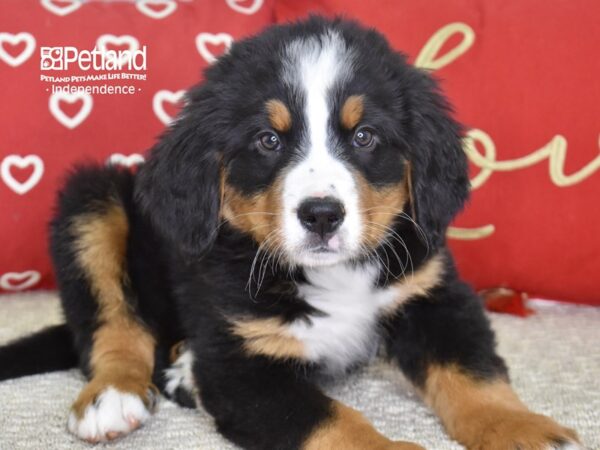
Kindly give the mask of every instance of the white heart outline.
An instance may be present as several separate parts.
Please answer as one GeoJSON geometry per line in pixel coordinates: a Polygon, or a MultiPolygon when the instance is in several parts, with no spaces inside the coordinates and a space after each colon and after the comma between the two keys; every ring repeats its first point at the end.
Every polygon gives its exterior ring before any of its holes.
{"type": "Polygon", "coordinates": [[[28,270],[21,272],[8,272],[0,276],[0,287],[7,291],[22,291],[31,287],[37,284],[41,280],[41,276],[40,272],[33,270],[28,270]],[[26,278],[30,278],[24,281],[17,285],[11,284],[10,281],[11,278],[14,279],[22,280],[26,278]]]}
{"type": "Polygon", "coordinates": [[[107,158],[106,163],[107,166],[113,166],[117,165],[129,168],[135,166],[143,164],[145,160],[144,156],[138,153],[134,153],[127,155],[120,153],[113,153],[107,158]]]}
{"type": "Polygon", "coordinates": [[[148,17],[159,20],[164,18],[168,16],[174,12],[177,8],[177,3],[173,0],[137,0],[135,3],[136,8],[142,13],[148,17]],[[160,11],[152,10],[154,9],[149,8],[148,4],[161,5],[166,5],[166,8],[160,11]]]}
{"type": "Polygon", "coordinates": [[[80,8],[83,4],[83,0],[60,0],[64,3],[70,3],[70,5],[63,6],[59,6],[54,4],[53,0],[40,0],[40,4],[47,10],[58,16],[65,16],[71,13],[80,8]]]}
{"type": "Polygon", "coordinates": [[[243,6],[238,4],[238,0],[226,0],[226,4],[232,9],[237,12],[248,15],[252,15],[256,13],[262,6],[264,0],[255,0],[251,6],[243,6]]]}
{"type": "MultiPolygon", "coordinates": [[[[133,36],[129,35],[122,35],[118,36],[110,34],[103,34],[98,37],[96,41],[96,46],[102,53],[106,53],[108,51],[107,44],[110,43],[116,46],[127,44],[129,50],[132,52],[139,50],[139,43],[138,39],[133,36]]],[[[131,54],[123,53],[120,58],[119,63],[122,66],[126,64],[131,57],[131,54]]]]}
{"type": "Polygon", "coordinates": [[[218,59],[207,49],[206,44],[209,43],[213,45],[219,45],[224,44],[226,48],[225,53],[229,50],[234,40],[232,36],[223,32],[215,34],[204,32],[197,34],[195,41],[198,52],[203,57],[205,61],[212,65],[218,59]]]}
{"type": "Polygon", "coordinates": [[[53,92],[49,99],[49,109],[52,115],[64,126],[70,129],[73,129],[81,124],[89,115],[93,106],[93,100],[92,95],[84,91],[69,92],[61,91],[53,92]],[[77,114],[72,117],[67,116],[60,107],[59,102],[63,100],[69,103],[73,103],[79,99],[83,99],[83,105],[77,114]]]}
{"type": "Polygon", "coordinates": [[[42,159],[36,155],[29,155],[22,157],[19,155],[13,154],[5,157],[0,164],[0,177],[9,188],[18,195],[24,195],[36,186],[43,176],[44,170],[44,164],[42,159]],[[20,182],[14,178],[11,172],[11,167],[16,166],[21,169],[28,167],[28,166],[33,165],[33,172],[25,182],[20,182]]]}
{"type": "Polygon", "coordinates": [[[163,124],[167,126],[171,124],[175,118],[171,117],[164,109],[163,103],[166,101],[170,103],[174,104],[180,101],[184,96],[186,92],[185,90],[180,90],[175,92],[168,90],[159,90],[154,94],[152,103],[152,107],[154,112],[157,117],[163,124]]]}
{"type": "Polygon", "coordinates": [[[12,67],[16,67],[22,64],[32,56],[36,46],[36,40],[32,34],[27,32],[22,32],[15,34],[4,32],[0,32],[0,59],[2,60],[12,67]],[[16,45],[24,40],[27,46],[18,56],[14,57],[4,50],[3,43],[8,41],[12,46],[16,45]]]}

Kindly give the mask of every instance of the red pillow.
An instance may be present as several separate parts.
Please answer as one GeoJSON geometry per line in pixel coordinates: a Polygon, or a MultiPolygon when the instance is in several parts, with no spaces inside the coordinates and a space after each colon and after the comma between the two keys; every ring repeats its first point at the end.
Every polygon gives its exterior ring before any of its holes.
{"type": "Polygon", "coordinates": [[[450,231],[450,243],[463,276],[479,289],[505,286],[537,296],[600,305],[598,282],[600,274],[600,85],[598,81],[600,42],[600,3],[593,0],[574,0],[567,2],[549,2],[545,0],[502,1],[476,0],[382,0],[374,3],[361,0],[279,0],[275,6],[278,21],[295,19],[313,11],[331,15],[342,13],[377,28],[387,36],[394,47],[407,53],[412,62],[435,71],[457,112],[457,118],[470,127],[469,135],[475,143],[476,152],[470,152],[474,190],[471,202],[450,231]]]}
{"type": "MultiPolygon", "coordinates": [[[[170,0],[139,0],[135,2],[83,2],[79,0],[44,0],[25,3],[21,0],[1,0],[0,5],[0,187],[0,247],[0,292],[54,287],[46,241],[46,229],[58,186],[66,171],[75,161],[88,160],[104,161],[110,158],[120,164],[136,164],[176,111],[181,92],[199,80],[201,70],[235,38],[258,32],[272,21],[272,0],[224,0],[189,2],[170,0]],[[59,66],[61,50],[65,54],[64,46],[90,51],[96,46],[102,49],[121,51],[146,48],[146,70],[80,70],[71,62],[68,70],[50,70],[59,66]],[[43,81],[41,77],[104,75],[113,76],[122,72],[146,76],[146,80],[128,79],[73,82],[43,81]],[[98,93],[53,93],[52,86],[97,86],[98,93]],[[134,94],[99,94],[101,85],[132,87],[134,94]],[[62,47],[58,49],[42,51],[42,47],[62,47]]],[[[136,55],[138,66],[142,66],[143,55],[136,55]]],[[[134,55],[121,53],[126,62],[134,55]]]]}

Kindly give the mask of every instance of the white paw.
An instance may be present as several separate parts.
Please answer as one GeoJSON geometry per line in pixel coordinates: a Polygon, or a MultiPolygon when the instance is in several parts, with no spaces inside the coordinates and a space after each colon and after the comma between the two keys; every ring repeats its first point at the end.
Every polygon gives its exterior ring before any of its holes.
{"type": "Polygon", "coordinates": [[[198,395],[199,393],[195,381],[193,373],[194,359],[193,353],[189,350],[184,350],[177,358],[169,368],[164,371],[166,381],[165,390],[166,396],[177,403],[181,406],[189,408],[195,408],[199,405],[198,395]]]}
{"type": "Polygon", "coordinates": [[[69,416],[68,423],[68,428],[70,432],[82,439],[91,442],[107,441],[131,432],[144,423],[152,415],[141,398],[134,394],[120,392],[114,388],[109,387],[100,394],[94,403],[87,406],[81,419],[72,411],[69,416]]]}
{"type": "Polygon", "coordinates": [[[194,392],[195,388],[193,373],[193,366],[194,358],[192,352],[186,349],[164,373],[167,380],[165,388],[166,393],[172,396],[175,392],[180,387],[189,392],[194,392]]]}

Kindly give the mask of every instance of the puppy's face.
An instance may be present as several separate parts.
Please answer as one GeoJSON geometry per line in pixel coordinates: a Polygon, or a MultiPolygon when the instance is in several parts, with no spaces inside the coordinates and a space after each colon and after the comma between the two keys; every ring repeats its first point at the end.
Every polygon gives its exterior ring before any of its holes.
{"type": "MultiPolygon", "coordinates": [[[[319,34],[289,39],[268,64],[275,69],[268,75],[270,88],[261,96],[253,95],[251,103],[243,106],[250,117],[245,145],[233,152],[225,165],[223,215],[235,226],[253,235],[257,241],[284,254],[288,262],[308,266],[333,264],[359,256],[376,246],[387,232],[395,216],[401,212],[407,199],[406,156],[395,130],[401,117],[401,111],[395,111],[391,99],[397,96],[377,72],[381,67],[345,40],[339,32],[328,30],[319,34]]],[[[250,71],[264,68],[246,67],[250,71]]]]}
{"type": "Polygon", "coordinates": [[[141,171],[137,189],[141,204],[150,214],[158,228],[183,247],[195,252],[209,246],[220,219],[254,238],[263,248],[289,264],[307,266],[331,265],[366,255],[395,233],[391,226],[400,218],[411,196],[410,212],[417,210],[416,218],[432,246],[441,245],[447,224],[465,199],[468,186],[464,156],[460,148],[459,128],[448,115],[443,98],[437,94],[436,85],[427,75],[409,66],[402,56],[391,50],[381,35],[348,22],[314,18],[302,23],[271,28],[257,37],[235,44],[229,53],[206,72],[206,81],[189,94],[187,107],[141,171]]]}

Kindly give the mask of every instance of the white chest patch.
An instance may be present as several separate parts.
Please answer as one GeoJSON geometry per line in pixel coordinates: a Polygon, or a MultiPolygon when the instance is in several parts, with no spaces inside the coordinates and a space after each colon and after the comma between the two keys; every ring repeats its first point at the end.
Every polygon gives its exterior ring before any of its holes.
{"type": "Polygon", "coordinates": [[[308,283],[298,285],[299,296],[313,307],[319,310],[322,314],[311,315],[310,321],[300,320],[293,322],[289,327],[289,333],[304,344],[307,358],[312,361],[323,364],[329,372],[342,371],[351,364],[367,358],[374,353],[378,344],[377,328],[377,320],[382,310],[391,305],[398,297],[398,289],[378,289],[374,287],[379,268],[375,266],[355,267],[343,265],[305,270],[308,283]]]}

